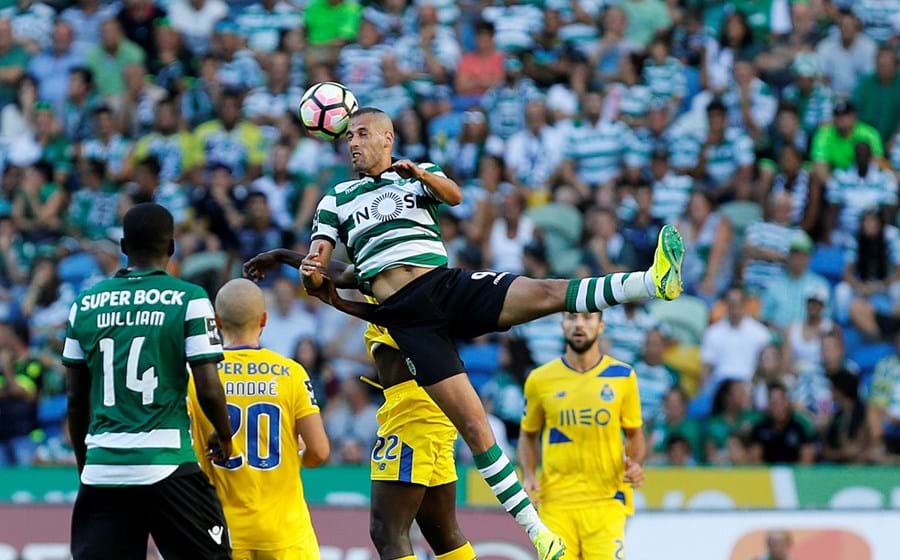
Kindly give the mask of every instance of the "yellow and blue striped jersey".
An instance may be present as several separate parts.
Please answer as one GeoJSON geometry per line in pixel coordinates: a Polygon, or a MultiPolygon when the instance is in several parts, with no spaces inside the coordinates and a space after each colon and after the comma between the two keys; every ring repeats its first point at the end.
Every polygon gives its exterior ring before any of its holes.
{"type": "Polygon", "coordinates": [[[542,432],[542,459],[541,502],[562,506],[577,506],[615,498],[623,500],[629,507],[624,482],[624,459],[623,428],[638,428],[643,426],[636,375],[631,366],[604,355],[596,366],[584,373],[572,369],[563,358],[552,361],[532,371],[525,382],[526,411],[521,423],[522,430],[529,432],[542,432]]]}
{"type": "Polygon", "coordinates": [[[213,463],[205,457],[206,442],[214,429],[201,411],[192,380],[189,389],[189,405],[192,420],[193,444],[201,466],[215,487],[222,502],[234,549],[274,550],[309,544],[316,550],[316,540],[299,475],[301,467],[297,421],[319,411],[307,372],[301,365],[270,350],[257,347],[235,347],[224,351],[225,359],[219,363],[218,372],[226,393],[227,406],[233,431],[233,457],[227,461],[213,463]]]}

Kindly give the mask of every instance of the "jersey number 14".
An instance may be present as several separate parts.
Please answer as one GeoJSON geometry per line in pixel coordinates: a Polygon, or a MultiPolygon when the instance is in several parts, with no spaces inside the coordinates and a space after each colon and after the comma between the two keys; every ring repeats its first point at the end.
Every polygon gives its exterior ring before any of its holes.
{"type": "MultiPolygon", "coordinates": [[[[132,339],[128,355],[126,367],[126,388],[142,394],[142,405],[152,404],[154,400],[154,392],[158,384],[158,379],[155,373],[155,368],[151,366],[138,376],[140,354],[146,337],[141,336],[132,339]]],[[[103,385],[103,405],[109,407],[116,405],[114,366],[115,348],[115,341],[111,338],[104,338],[99,341],[99,348],[102,359],[103,385]]]]}

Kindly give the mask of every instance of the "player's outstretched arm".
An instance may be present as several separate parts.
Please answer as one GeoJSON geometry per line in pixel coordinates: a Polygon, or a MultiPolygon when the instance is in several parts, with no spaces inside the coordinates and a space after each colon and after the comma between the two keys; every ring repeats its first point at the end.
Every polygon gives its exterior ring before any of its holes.
{"type": "Polygon", "coordinates": [[[296,428],[306,446],[302,454],[302,463],[304,467],[314,468],[320,466],[326,462],[330,455],[330,443],[326,434],[320,413],[314,413],[306,416],[298,420],[296,428]]]}
{"type": "Polygon", "coordinates": [[[232,432],[226,404],[226,399],[224,390],[217,372],[217,363],[213,361],[208,361],[197,364],[192,364],[191,368],[197,393],[197,399],[204,414],[213,426],[218,436],[219,449],[216,458],[221,460],[225,460],[231,457],[232,449],[232,432]]]}
{"type": "Polygon", "coordinates": [[[79,475],[84,468],[86,457],[86,446],[85,439],[87,435],[90,419],[90,398],[91,376],[87,367],[83,365],[79,366],[66,365],[67,389],[67,413],[69,436],[76,459],[79,475]]]}
{"type": "MultiPolygon", "coordinates": [[[[270,272],[282,264],[299,269],[307,254],[283,248],[279,248],[259,254],[243,264],[243,275],[247,278],[257,282],[261,280],[270,272]]],[[[328,274],[333,280],[337,289],[358,289],[359,285],[356,277],[355,268],[351,265],[339,260],[331,260],[327,268],[328,274]]]]}

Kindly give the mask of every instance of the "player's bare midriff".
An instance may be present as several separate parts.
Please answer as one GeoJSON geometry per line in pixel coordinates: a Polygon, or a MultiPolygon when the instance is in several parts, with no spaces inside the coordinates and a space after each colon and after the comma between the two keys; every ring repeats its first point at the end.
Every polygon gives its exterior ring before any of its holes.
{"type": "Polygon", "coordinates": [[[372,291],[375,297],[379,302],[383,302],[410,282],[434,269],[434,268],[405,265],[396,267],[387,269],[375,276],[372,283],[372,291]]]}

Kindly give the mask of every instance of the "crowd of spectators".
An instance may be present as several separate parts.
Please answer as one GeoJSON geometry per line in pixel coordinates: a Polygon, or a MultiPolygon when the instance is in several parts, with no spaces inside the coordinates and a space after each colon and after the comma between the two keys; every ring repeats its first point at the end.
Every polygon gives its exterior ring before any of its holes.
{"type": "MultiPolygon", "coordinates": [[[[170,209],[177,220],[177,249],[171,272],[203,285],[211,295],[249,256],[281,245],[305,251],[317,200],[332,183],[350,178],[345,148],[305,136],[295,112],[305,87],[320,81],[339,81],[395,119],[397,156],[438,164],[464,188],[465,202],[442,213],[441,224],[452,266],[505,270],[537,277],[591,276],[649,266],[661,223],[677,223],[686,243],[685,296],[676,302],[621,306],[605,312],[604,349],[636,368],[653,462],[660,464],[875,463],[900,459],[900,232],[897,228],[900,102],[900,2],[879,0],[382,0],[230,1],[216,0],[0,1],[0,465],[71,462],[65,431],[64,381],[60,361],[62,334],[74,296],[123,264],[117,248],[122,214],[134,203],[156,201],[170,209]]],[[[263,344],[304,364],[314,381],[338,463],[365,463],[376,428],[377,394],[355,379],[373,371],[362,338],[364,325],[303,295],[295,271],[285,270],[263,282],[271,303],[263,344]]],[[[503,444],[516,439],[522,410],[522,382],[532,366],[555,358],[564,350],[557,316],[461,345],[461,354],[503,444]]]]}

